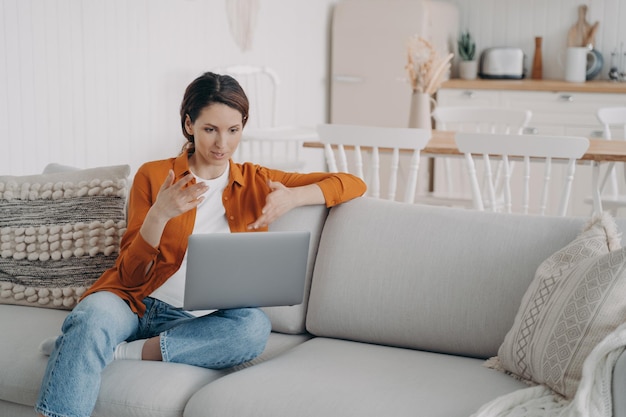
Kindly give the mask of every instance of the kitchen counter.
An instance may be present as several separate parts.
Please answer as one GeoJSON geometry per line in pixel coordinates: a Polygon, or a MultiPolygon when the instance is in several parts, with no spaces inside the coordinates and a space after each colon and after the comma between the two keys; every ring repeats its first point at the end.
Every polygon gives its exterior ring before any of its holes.
{"type": "Polygon", "coordinates": [[[535,80],[531,79],[517,80],[494,80],[480,79],[472,80],[452,79],[443,83],[441,88],[475,90],[506,90],[529,91],[574,92],[603,93],[613,93],[622,94],[626,93],[626,82],[616,82],[604,80],[600,81],[589,81],[582,83],[567,82],[562,80],[535,80]]]}

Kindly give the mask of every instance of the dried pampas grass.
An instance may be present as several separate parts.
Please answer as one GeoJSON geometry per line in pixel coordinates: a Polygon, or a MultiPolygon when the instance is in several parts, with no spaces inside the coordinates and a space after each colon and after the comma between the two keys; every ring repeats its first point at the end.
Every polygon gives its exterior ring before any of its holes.
{"type": "Polygon", "coordinates": [[[411,86],[414,93],[418,92],[432,95],[439,89],[451,67],[451,61],[454,55],[451,53],[444,57],[439,56],[439,55],[431,43],[420,36],[415,35],[408,39],[407,49],[408,53],[408,61],[406,68],[411,86]]]}

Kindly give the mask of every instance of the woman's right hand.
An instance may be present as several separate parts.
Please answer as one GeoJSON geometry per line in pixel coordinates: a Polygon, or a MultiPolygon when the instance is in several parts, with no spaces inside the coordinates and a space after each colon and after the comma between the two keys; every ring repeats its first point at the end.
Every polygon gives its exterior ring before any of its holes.
{"type": "Polygon", "coordinates": [[[208,190],[208,186],[204,182],[193,183],[194,176],[190,173],[181,178],[178,182],[174,183],[175,176],[173,171],[170,170],[167,177],[160,189],[155,202],[148,212],[141,228],[140,233],[146,242],[152,246],[158,248],[163,231],[168,221],[172,218],[182,214],[198,206],[204,199],[203,194],[208,190]]]}
{"type": "Polygon", "coordinates": [[[170,170],[158,193],[156,201],[150,211],[156,211],[160,217],[166,221],[172,218],[182,214],[198,206],[204,199],[203,195],[208,190],[208,186],[203,182],[193,183],[194,176],[190,173],[181,178],[178,182],[174,183],[175,176],[173,171],[170,170]]]}

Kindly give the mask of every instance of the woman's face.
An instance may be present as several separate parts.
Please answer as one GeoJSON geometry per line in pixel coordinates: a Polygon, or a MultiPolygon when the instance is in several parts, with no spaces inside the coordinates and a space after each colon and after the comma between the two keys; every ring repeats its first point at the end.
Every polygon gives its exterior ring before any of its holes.
{"type": "Polygon", "coordinates": [[[194,135],[195,151],[190,160],[192,167],[196,170],[196,174],[206,179],[214,178],[222,174],[227,166],[241,139],[243,127],[243,117],[239,111],[221,103],[213,103],[203,109],[193,123],[188,115],[185,121],[185,128],[188,134],[194,135]]]}

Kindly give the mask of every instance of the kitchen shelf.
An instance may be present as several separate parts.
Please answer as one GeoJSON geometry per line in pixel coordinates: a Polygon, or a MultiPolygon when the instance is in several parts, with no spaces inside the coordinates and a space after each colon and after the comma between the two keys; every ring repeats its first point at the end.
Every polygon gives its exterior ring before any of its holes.
{"type": "Polygon", "coordinates": [[[604,93],[626,94],[626,82],[602,81],[589,81],[582,83],[567,82],[562,80],[535,80],[531,79],[517,80],[492,80],[480,79],[472,80],[452,79],[443,83],[442,88],[451,89],[482,90],[504,90],[527,91],[571,92],[604,93]]]}

